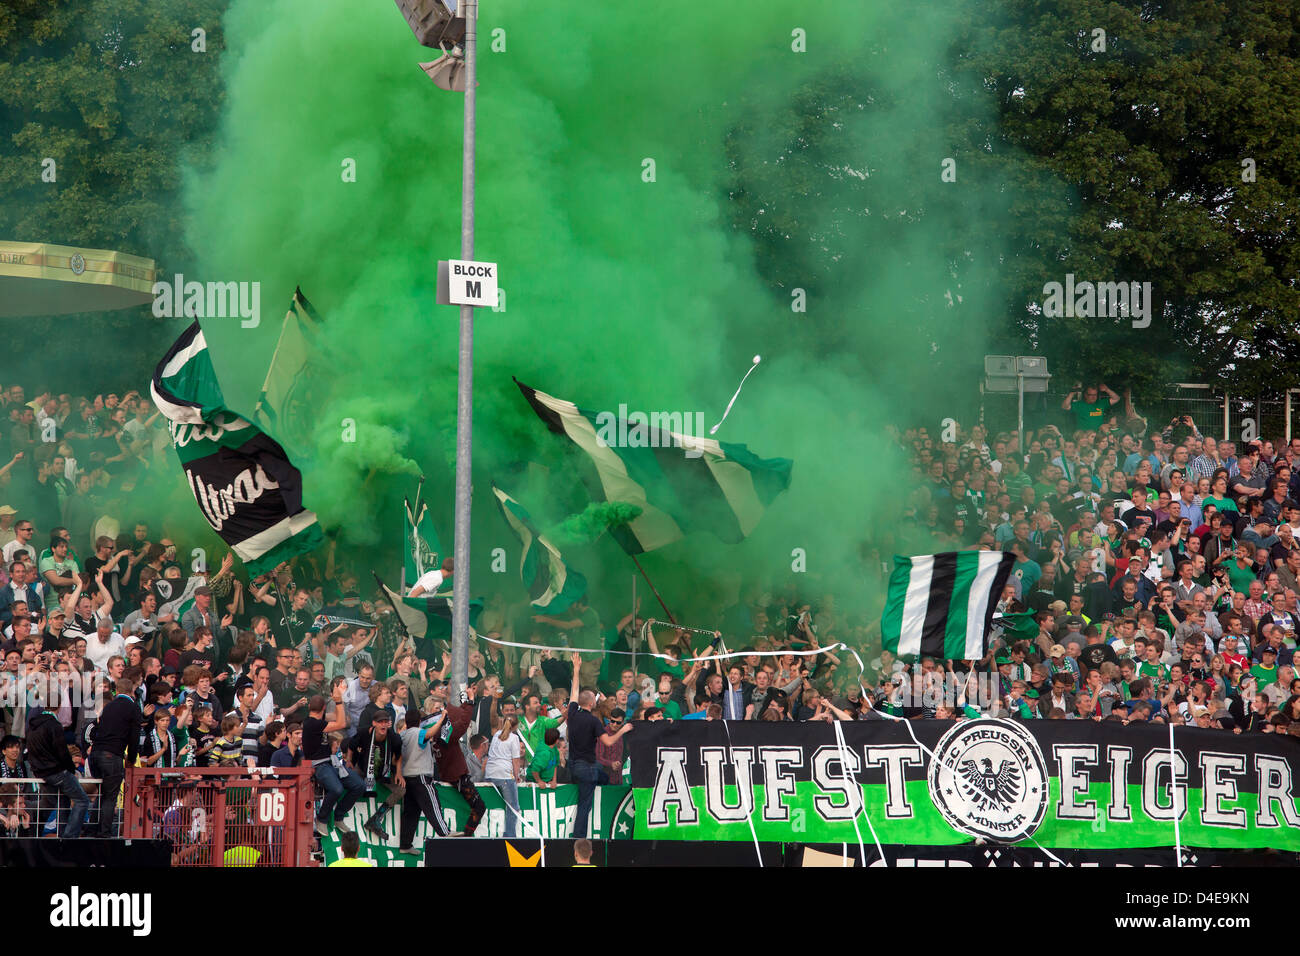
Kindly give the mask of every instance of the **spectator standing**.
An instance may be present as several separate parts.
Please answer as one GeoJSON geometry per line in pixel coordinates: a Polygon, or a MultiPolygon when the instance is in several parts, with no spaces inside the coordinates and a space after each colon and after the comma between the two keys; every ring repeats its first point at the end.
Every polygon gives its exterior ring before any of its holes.
{"type": "Polygon", "coordinates": [[[522,762],[524,749],[522,740],[517,732],[518,718],[512,717],[503,721],[500,730],[491,737],[484,766],[484,776],[485,782],[496,786],[507,806],[504,835],[508,839],[516,836],[516,820],[519,814],[518,785],[522,770],[522,762]]]}
{"type": "Polygon", "coordinates": [[[63,729],[55,715],[47,710],[43,710],[28,721],[26,742],[28,758],[32,773],[44,779],[46,785],[60,792],[71,804],[70,814],[62,835],[63,839],[74,839],[80,836],[89,808],[89,800],[77,777],[76,768],[64,737],[63,729]]]}
{"type": "Polygon", "coordinates": [[[124,768],[127,763],[134,765],[137,758],[143,715],[135,697],[135,690],[143,675],[138,668],[131,668],[124,671],[116,683],[114,699],[106,705],[94,728],[90,756],[91,775],[100,779],[99,808],[95,832],[101,839],[114,837],[117,801],[124,777],[124,768]]]}
{"type": "Polygon", "coordinates": [[[303,746],[303,759],[312,763],[314,777],[326,793],[316,815],[315,829],[319,836],[328,836],[331,821],[336,817],[335,827],[342,833],[350,832],[350,827],[343,821],[346,814],[365,793],[365,786],[355,774],[340,774],[332,762],[329,735],[344,729],[347,724],[346,712],[338,710],[330,723],[325,720],[326,700],[318,694],[309,701],[309,715],[303,722],[302,736],[303,746]]]}
{"type": "Polygon", "coordinates": [[[352,764],[364,779],[367,787],[378,791],[383,800],[382,806],[365,821],[363,828],[382,842],[387,842],[388,835],[382,822],[390,809],[404,801],[406,784],[402,770],[402,739],[392,731],[392,716],[386,709],[375,712],[370,726],[364,733],[355,735],[346,746],[352,764]]]}
{"type": "Polygon", "coordinates": [[[446,708],[446,717],[438,738],[438,772],[441,780],[455,787],[469,805],[470,809],[463,835],[472,836],[487,809],[472,782],[465,755],[460,745],[460,741],[469,726],[472,717],[474,701],[474,687],[472,683],[463,696],[460,704],[446,708]]]}
{"type": "Polygon", "coordinates": [[[432,715],[428,723],[424,723],[418,710],[410,708],[406,716],[406,728],[401,736],[404,759],[404,775],[407,782],[400,827],[399,853],[420,855],[423,851],[414,847],[413,842],[421,813],[427,818],[437,837],[448,836],[449,830],[443,817],[435,786],[437,777],[434,744],[440,736],[446,716],[440,709],[432,715]]]}
{"type": "Polygon", "coordinates": [[[573,678],[567,715],[569,756],[572,778],[578,786],[578,804],[573,834],[575,838],[587,837],[588,823],[595,787],[605,776],[598,761],[595,749],[598,741],[610,745],[619,741],[631,728],[633,724],[625,722],[616,733],[606,733],[601,721],[590,712],[595,703],[595,694],[590,690],[580,690],[579,681],[582,659],[580,653],[574,652],[571,657],[573,678]]]}

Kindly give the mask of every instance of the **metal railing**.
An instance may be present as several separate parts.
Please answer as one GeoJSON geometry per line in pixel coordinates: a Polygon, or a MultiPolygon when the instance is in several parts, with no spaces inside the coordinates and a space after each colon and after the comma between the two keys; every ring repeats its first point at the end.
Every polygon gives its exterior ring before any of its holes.
{"type": "MultiPolygon", "coordinates": [[[[0,833],[7,837],[50,837],[63,834],[69,822],[71,806],[70,801],[55,787],[47,785],[42,778],[4,778],[0,783],[0,833]]],[[[100,779],[77,777],[90,800],[90,807],[81,829],[82,836],[88,835],[99,819],[99,799],[100,779]]],[[[112,836],[122,836],[122,793],[119,794],[113,819],[112,836]]]]}
{"type": "Polygon", "coordinates": [[[173,846],[172,866],[248,866],[267,867],[315,865],[312,859],[315,792],[311,766],[286,768],[127,768],[124,837],[139,839],[171,839],[173,846]]]}

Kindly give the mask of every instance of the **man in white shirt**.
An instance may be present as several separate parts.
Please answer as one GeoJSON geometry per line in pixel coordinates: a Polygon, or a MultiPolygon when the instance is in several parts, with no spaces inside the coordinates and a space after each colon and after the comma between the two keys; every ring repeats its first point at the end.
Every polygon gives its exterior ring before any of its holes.
{"type": "Polygon", "coordinates": [[[408,596],[413,597],[435,594],[444,581],[452,577],[454,573],[454,561],[450,557],[444,560],[440,569],[435,569],[427,572],[421,576],[412,588],[408,596]]]}
{"type": "Polygon", "coordinates": [[[125,656],[126,644],[122,635],[114,630],[112,618],[100,618],[97,623],[95,632],[87,637],[86,657],[95,665],[96,669],[105,669],[108,659],[115,655],[125,656]]]}
{"type": "Polygon", "coordinates": [[[11,565],[18,550],[25,550],[28,554],[30,564],[35,567],[40,550],[33,543],[36,528],[30,519],[20,519],[14,527],[15,538],[3,547],[1,552],[5,566],[11,565]]]}

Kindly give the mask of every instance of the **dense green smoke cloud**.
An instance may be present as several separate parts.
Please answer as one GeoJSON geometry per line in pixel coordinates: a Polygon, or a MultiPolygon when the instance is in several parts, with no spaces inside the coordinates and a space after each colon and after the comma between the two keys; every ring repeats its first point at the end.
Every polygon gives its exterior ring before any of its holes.
{"type": "MultiPolygon", "coordinates": [[[[479,312],[476,326],[474,591],[484,592],[513,577],[487,573],[491,548],[515,549],[491,502],[488,477],[515,490],[544,526],[583,509],[579,454],[536,421],[509,376],[589,408],[698,412],[715,423],[755,353],[764,358],[717,437],[795,461],[794,482],[749,540],[734,547],[696,536],[647,557],[646,564],[680,617],[715,615],[743,581],[764,586],[789,579],[795,548],[806,554],[805,595],[836,589],[841,607],[864,604],[863,545],[896,517],[905,474],[882,450],[883,425],[901,418],[970,414],[969,383],[956,379],[978,361],[993,301],[984,296],[998,244],[981,230],[986,210],[1002,200],[965,162],[951,129],[981,125],[991,105],[960,93],[946,67],[957,25],[952,2],[913,7],[858,0],[812,5],[760,2],[555,5],[521,0],[484,0],[481,11],[477,258],[499,261],[507,309],[479,312]],[[941,182],[941,161],[959,155],[957,184],[941,182]],[[790,309],[796,288],[807,293],[807,312],[790,309]],[[655,182],[644,182],[645,160],[654,160],[655,182]]],[[[209,279],[262,281],[264,323],[257,330],[209,321],[208,332],[232,405],[250,407],[278,326],[278,307],[299,283],[325,317],[334,367],[307,477],[307,502],[354,547],[378,555],[381,570],[396,566],[401,496],[423,470],[433,516],[450,551],[456,379],[456,309],[433,305],[436,259],[458,257],[462,97],[437,90],[415,66],[425,58],[390,0],[236,0],[226,19],[228,108],[213,169],[190,180],[191,241],[209,279]],[[356,422],[357,442],[343,442],[345,418],[356,422]],[[356,183],[342,181],[346,160],[356,160],[356,183]]],[[[626,593],[632,566],[607,536],[566,556],[605,595],[626,593]]]]}

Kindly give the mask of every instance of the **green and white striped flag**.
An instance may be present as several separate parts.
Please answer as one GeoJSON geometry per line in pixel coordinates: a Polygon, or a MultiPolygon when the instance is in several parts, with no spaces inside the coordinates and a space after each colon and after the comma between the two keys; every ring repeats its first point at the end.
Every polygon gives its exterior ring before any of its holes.
{"type": "Polygon", "coordinates": [[[532,607],[543,613],[552,614],[563,612],[587,592],[587,582],[584,576],[567,565],[558,549],[534,527],[531,517],[521,504],[492,483],[492,489],[499,502],[503,516],[514,532],[520,537],[523,547],[520,563],[521,578],[530,595],[532,607]]]}
{"type": "Polygon", "coordinates": [[[708,531],[726,543],[738,543],[754,530],[768,505],[790,485],[793,462],[784,458],[762,459],[743,446],[685,433],[690,425],[680,413],[647,415],[588,411],[516,381],[523,395],[551,431],[569,437],[591,460],[600,489],[589,483],[594,498],[637,506],[642,512],[630,522],[609,528],[611,536],[630,554],[655,550],[696,531],[708,531]]]}
{"type": "Polygon", "coordinates": [[[974,550],[907,557],[896,555],[881,623],[883,647],[898,656],[930,656],[937,659],[970,660],[982,658],[986,652],[986,640],[995,608],[1015,562],[1014,553],[974,550]]]}

